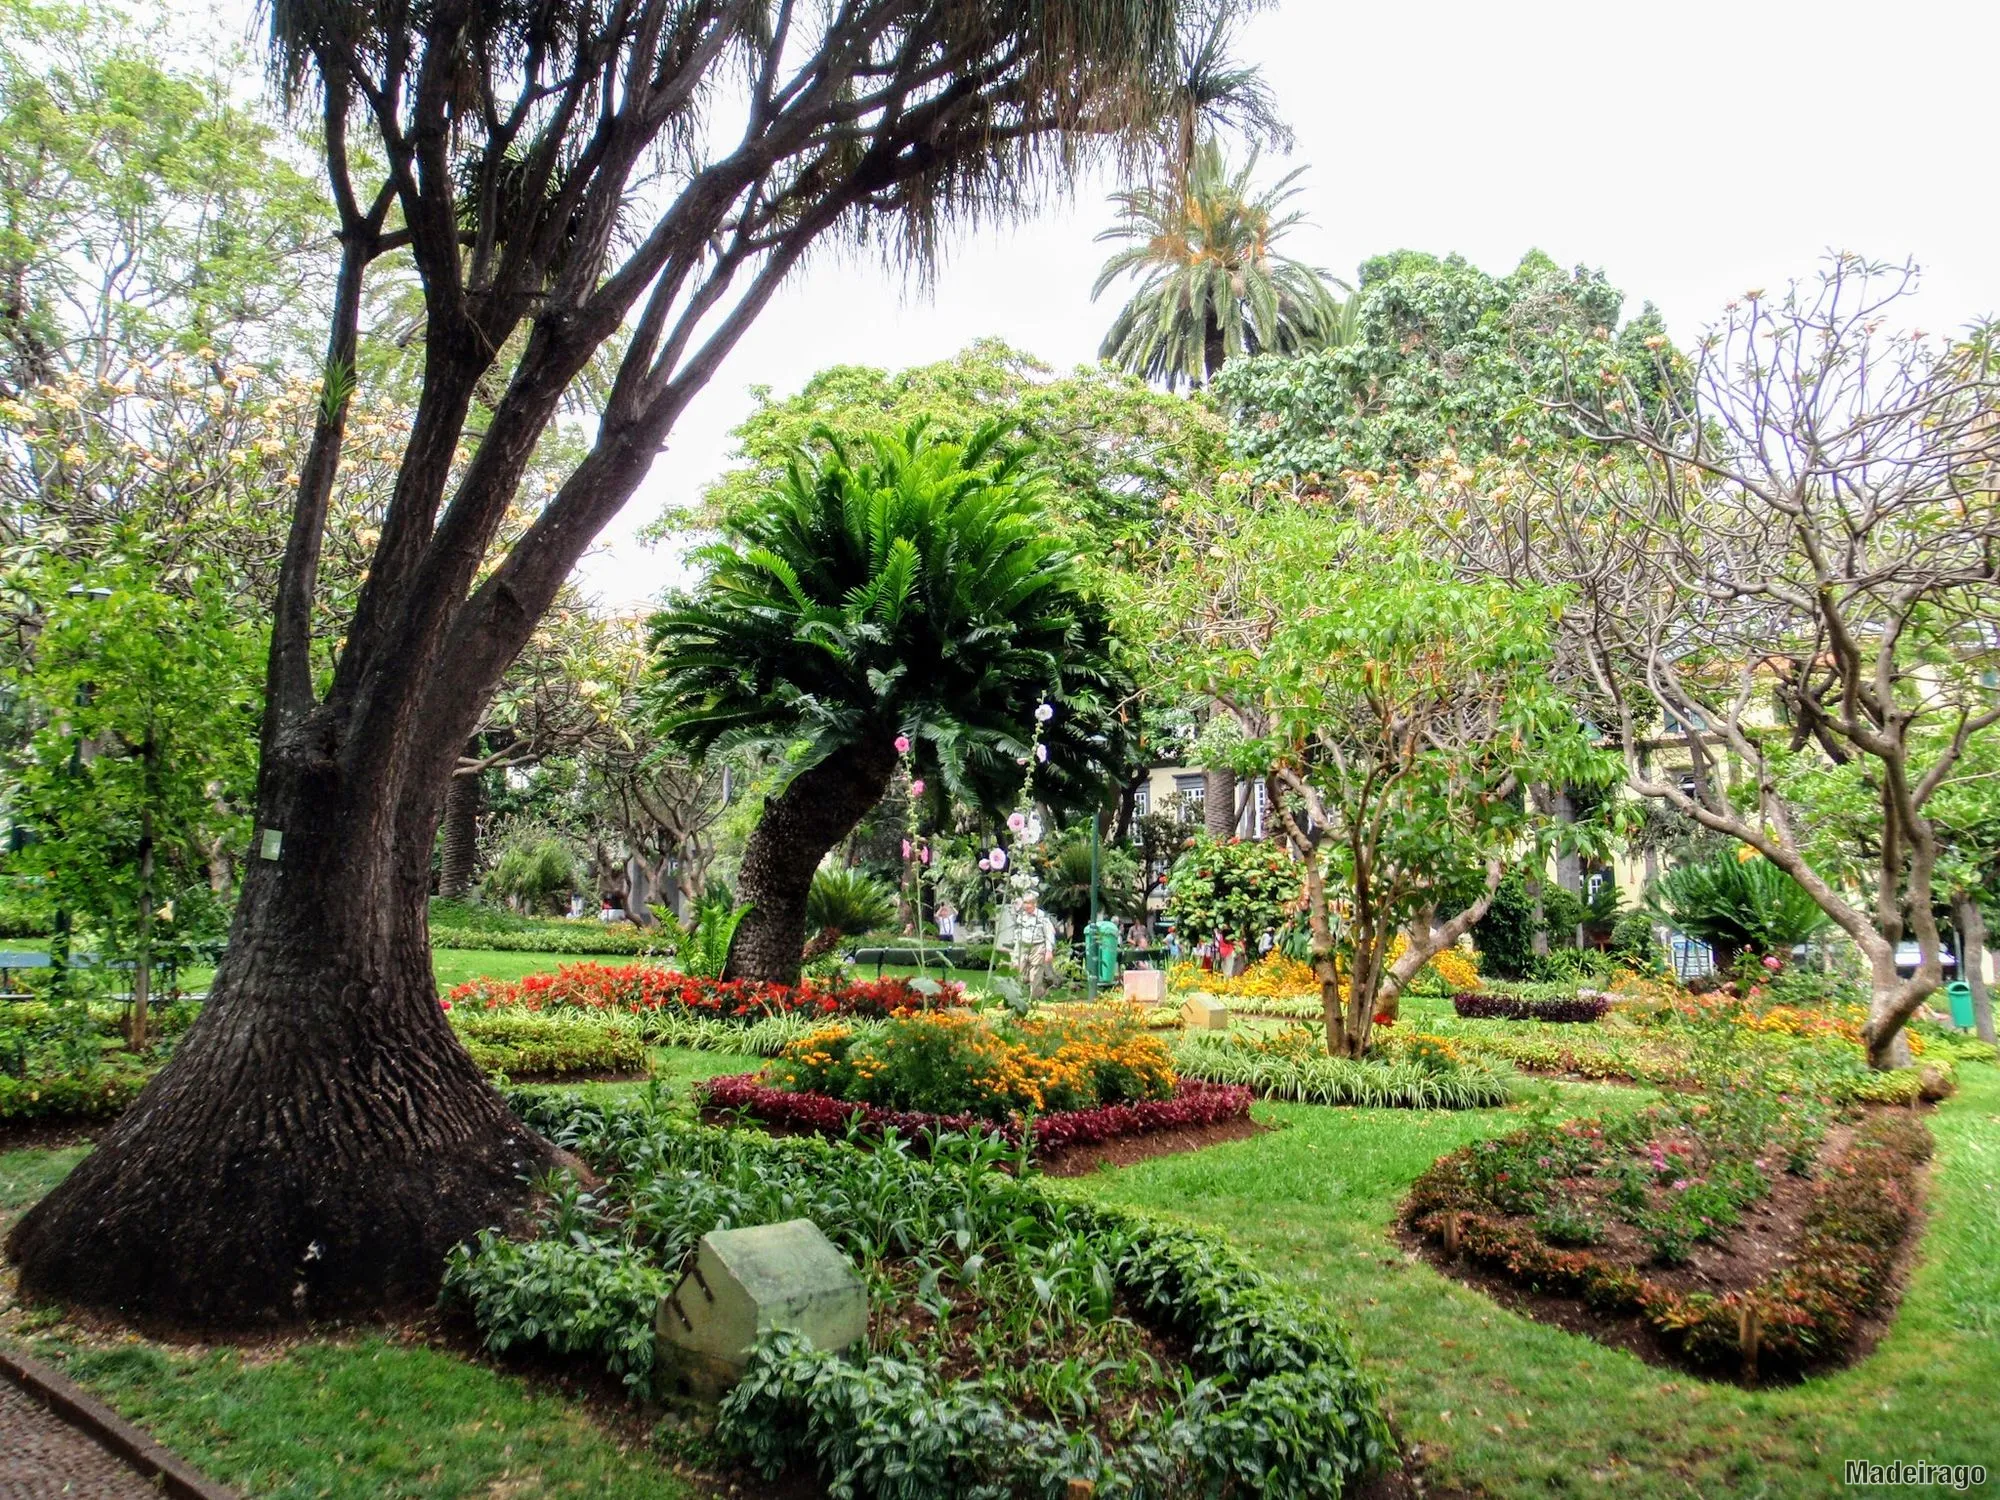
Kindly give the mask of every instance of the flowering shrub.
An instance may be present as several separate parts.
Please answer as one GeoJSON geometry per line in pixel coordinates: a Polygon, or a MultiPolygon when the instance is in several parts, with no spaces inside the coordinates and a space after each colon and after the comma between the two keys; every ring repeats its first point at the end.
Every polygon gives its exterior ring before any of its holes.
{"type": "Polygon", "coordinates": [[[509,981],[480,978],[453,988],[447,997],[450,1008],[543,1010],[547,1009],[620,1010],[636,1014],[671,1013],[727,1019],[756,1019],[777,1015],[880,1017],[959,1003],[963,987],[947,982],[928,994],[904,978],[828,983],[810,980],[791,986],[690,976],[656,966],[639,964],[619,966],[585,963],[509,981]]]}
{"type": "Polygon", "coordinates": [[[1600,994],[1581,994],[1565,997],[1541,999],[1501,993],[1459,993],[1452,996],[1455,1011],[1461,1018],[1531,1020],[1549,1023],[1591,1023],[1600,1020],[1609,1008],[1609,998],[1600,994]]]}
{"type": "MultiPolygon", "coordinates": [[[[1275,950],[1254,962],[1240,976],[1225,976],[1200,969],[1192,964],[1177,964],[1169,972],[1169,988],[1177,992],[1201,992],[1227,998],[1269,1000],[1311,999],[1317,1005],[1321,995],[1321,983],[1312,965],[1275,950]]],[[[1411,979],[1411,991],[1478,990],[1481,980],[1474,957],[1460,948],[1447,948],[1436,955],[1411,979]]],[[[1408,950],[1407,938],[1399,932],[1392,941],[1387,962],[1393,964],[1408,950]]],[[[1344,1002],[1347,987],[1344,981],[1338,986],[1344,1002]]]]}
{"type": "Polygon", "coordinates": [[[1165,1044],[1145,1031],[1141,1017],[1128,1007],[1107,1005],[998,1025],[965,1012],[929,1012],[900,1017],[862,1034],[838,1024],[822,1028],[784,1050],[766,1080],[772,1087],[898,1110],[948,1115],[964,1113],[991,1120],[1172,1096],[1175,1078],[1165,1044]]]}
{"type": "Polygon", "coordinates": [[[706,1110],[741,1112],[770,1125],[841,1137],[857,1123],[870,1136],[893,1130],[910,1137],[928,1132],[987,1135],[1016,1146],[1030,1136],[1038,1153],[1161,1130],[1200,1126],[1247,1118],[1254,1092],[1242,1087],[1182,1080],[1169,1096],[997,1120],[973,1113],[898,1109],[770,1085],[758,1074],[710,1078],[695,1085],[695,1095],[706,1110]]]}

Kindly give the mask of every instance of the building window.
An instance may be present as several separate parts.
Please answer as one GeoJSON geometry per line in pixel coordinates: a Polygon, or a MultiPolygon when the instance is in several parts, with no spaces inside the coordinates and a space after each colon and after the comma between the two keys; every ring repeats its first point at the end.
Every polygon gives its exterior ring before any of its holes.
{"type": "Polygon", "coordinates": [[[1144,817],[1150,813],[1150,787],[1143,785],[1135,789],[1133,803],[1133,813],[1135,817],[1144,817]]]}

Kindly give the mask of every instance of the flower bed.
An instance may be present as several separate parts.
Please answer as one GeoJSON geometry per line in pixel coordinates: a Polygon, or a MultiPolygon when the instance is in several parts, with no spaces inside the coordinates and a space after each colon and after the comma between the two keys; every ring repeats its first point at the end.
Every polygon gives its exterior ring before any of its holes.
{"type": "Polygon", "coordinates": [[[1504,1076],[1463,1058],[1448,1042],[1419,1034],[1402,1040],[1379,1055],[1357,1060],[1328,1056],[1320,1034],[1304,1027],[1292,1027],[1270,1038],[1197,1036],[1184,1038],[1173,1050],[1174,1065],[1183,1078],[1243,1086],[1261,1096],[1290,1102],[1380,1108],[1455,1109],[1494,1107],[1509,1103],[1512,1089],[1504,1076]]]}
{"type": "MultiPolygon", "coordinates": [[[[1187,963],[1175,964],[1169,971],[1168,987],[1176,993],[1195,992],[1253,1003],[1245,1008],[1271,1013],[1265,1002],[1320,1005],[1321,983],[1312,965],[1274,950],[1250,965],[1243,974],[1231,978],[1187,963]]],[[[1438,993],[1446,989],[1468,991],[1478,990],[1481,980],[1474,957],[1460,948],[1449,948],[1435,955],[1412,980],[1409,988],[1412,993],[1438,993]]],[[[1387,962],[1394,963],[1407,949],[1407,939],[1398,932],[1392,943],[1387,962]]]]}
{"type": "Polygon", "coordinates": [[[653,965],[610,965],[582,963],[514,980],[477,979],[456,987],[447,995],[447,1008],[543,1010],[547,1009],[620,1010],[639,1015],[672,1014],[745,1021],[780,1015],[877,1017],[959,1003],[963,988],[956,984],[929,982],[928,990],[905,978],[827,983],[810,980],[790,986],[689,976],[653,965]]]}
{"type": "Polygon", "coordinates": [[[1534,998],[1504,993],[1459,992],[1452,996],[1453,1009],[1461,1018],[1523,1020],[1563,1024],[1593,1023],[1602,1019],[1609,1009],[1610,1000],[1602,994],[1578,994],[1564,997],[1534,998]]]}
{"type": "Polygon", "coordinates": [[[897,1109],[766,1085],[757,1073],[712,1078],[695,1084],[695,1094],[705,1110],[721,1113],[744,1113],[767,1125],[841,1137],[857,1124],[870,1137],[894,1130],[908,1137],[927,1133],[984,1134],[1018,1147],[1029,1136],[1038,1153],[1164,1130],[1198,1127],[1247,1118],[1254,1093],[1248,1088],[1182,1080],[1171,1096],[997,1121],[971,1113],[948,1114],[897,1109]]]}
{"type": "MultiPolygon", "coordinates": [[[[1931,1152],[1929,1132],[1906,1112],[1882,1113],[1861,1124],[1845,1151],[1814,1179],[1796,1243],[1778,1267],[1751,1284],[1718,1294],[1670,1283],[1633,1257],[1597,1248],[1605,1236],[1600,1216],[1622,1200],[1625,1214],[1646,1226],[1653,1265],[1679,1265],[1696,1241],[1720,1241],[1744,1206],[1762,1196],[1756,1176],[1776,1163],[1750,1156],[1747,1141],[1733,1154],[1657,1127],[1664,1116],[1651,1111],[1622,1128],[1591,1121],[1482,1143],[1442,1158],[1414,1185],[1404,1211],[1406,1223],[1426,1240],[1539,1292],[1575,1298],[1608,1317],[1636,1314],[1667,1350],[1704,1369],[1723,1367],[1744,1378],[1793,1373],[1840,1356],[1861,1317],[1880,1305],[1891,1288],[1890,1268],[1915,1215],[1915,1173],[1931,1152]],[[1587,1192],[1590,1178],[1620,1177],[1607,1195],[1587,1192]]],[[[1808,1139],[1795,1136],[1788,1144],[1794,1169],[1808,1139]]]]}
{"type": "Polygon", "coordinates": [[[644,1105],[589,1103],[553,1091],[513,1096],[525,1120],[587,1163],[607,1183],[600,1198],[569,1183],[549,1194],[539,1238],[517,1243],[490,1231],[453,1253],[444,1276],[446,1302],[469,1311],[489,1348],[525,1347],[598,1364],[643,1398],[669,1388],[653,1327],[659,1304],[698,1238],[712,1228],[808,1216],[863,1269],[873,1302],[867,1346],[846,1353],[818,1350],[783,1330],[767,1334],[716,1416],[714,1447],[772,1480],[791,1467],[828,1493],[861,1497],[1061,1494],[1077,1480],[1108,1496],[1262,1494],[1337,1500],[1387,1457],[1389,1437],[1372,1383],[1359,1371],[1345,1331],[1314,1303],[1261,1274],[1213,1234],[1165,1225],[992,1169],[1005,1148],[989,1139],[948,1140],[926,1161],[903,1152],[700,1127],[644,1105]]]}

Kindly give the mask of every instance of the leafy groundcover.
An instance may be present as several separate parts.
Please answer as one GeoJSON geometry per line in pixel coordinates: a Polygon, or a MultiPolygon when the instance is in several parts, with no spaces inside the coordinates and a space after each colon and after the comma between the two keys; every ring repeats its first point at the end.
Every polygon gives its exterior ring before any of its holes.
{"type": "Polygon", "coordinates": [[[718,1113],[740,1113],[767,1125],[841,1137],[856,1129],[872,1137],[893,1130],[911,1138],[928,1133],[985,1134],[1017,1148],[1028,1137],[1036,1154],[1159,1131],[1207,1126],[1247,1118],[1254,1095],[1250,1088],[1182,1080],[1171,1098],[1140,1100],[1075,1110],[1054,1111],[1033,1117],[1025,1125],[1021,1116],[998,1122],[972,1115],[888,1109],[822,1094],[766,1086],[758,1073],[711,1078],[694,1086],[703,1109],[718,1113]]]}
{"type": "Polygon", "coordinates": [[[667,1113],[656,1098],[609,1104],[525,1089],[512,1097],[521,1115],[604,1177],[594,1194],[569,1181],[551,1185],[540,1238],[520,1243],[491,1232],[453,1254],[444,1279],[446,1302],[469,1309],[492,1349],[523,1346],[600,1362],[642,1399],[668,1384],[654,1362],[654,1310],[699,1237],[711,1229],[809,1216],[859,1265],[871,1288],[871,1329],[866,1351],[820,1352],[787,1332],[768,1335],[716,1416],[711,1442],[768,1478],[808,1470],[834,1495],[858,1497],[1058,1497],[1078,1478],[1115,1500],[1205,1494],[1335,1497],[1389,1456],[1389,1437],[1374,1384],[1359,1371],[1344,1329],[1312,1303],[1268,1280],[1216,1237],[1091,1203],[1041,1179],[995,1170],[1007,1148],[987,1137],[947,1137],[923,1160],[892,1140],[875,1148],[706,1127],[667,1113]]]}

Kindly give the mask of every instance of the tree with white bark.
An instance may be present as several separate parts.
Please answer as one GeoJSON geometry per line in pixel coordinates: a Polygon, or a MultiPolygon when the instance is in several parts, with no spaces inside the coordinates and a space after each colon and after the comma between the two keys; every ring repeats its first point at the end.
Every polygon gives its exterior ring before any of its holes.
{"type": "Polygon", "coordinates": [[[1660,368],[1633,370],[1606,358],[1579,369],[1555,407],[1580,437],[1579,447],[1547,462],[1431,465],[1408,512],[1442,525],[1473,572],[1574,593],[1563,627],[1566,662],[1589,685],[1605,730],[1621,744],[1630,788],[1756,850],[1796,879],[1865,956],[1872,990],[1864,1043],[1877,1068],[1908,1062],[1904,1025],[1942,982],[1939,875],[1946,849],[1933,812],[2000,721],[1992,671],[2000,642],[2000,377],[1989,327],[1949,340],[1894,328],[1915,271],[1837,256],[1815,277],[1773,298],[1755,291],[1732,303],[1683,369],[1671,350],[1655,346],[1660,368]],[[1866,804],[1866,862],[1817,853],[1810,803],[1832,776],[1866,804]],[[1667,775],[1654,752],[1675,740],[1687,751],[1691,775],[1667,775]],[[1895,950],[1907,938],[1918,946],[1914,972],[1900,974],[1895,950]]]}

